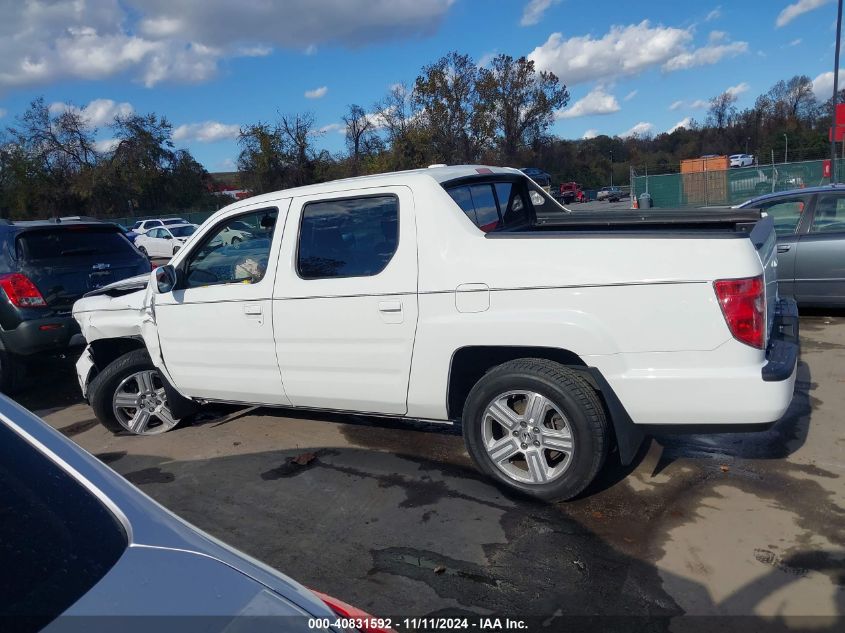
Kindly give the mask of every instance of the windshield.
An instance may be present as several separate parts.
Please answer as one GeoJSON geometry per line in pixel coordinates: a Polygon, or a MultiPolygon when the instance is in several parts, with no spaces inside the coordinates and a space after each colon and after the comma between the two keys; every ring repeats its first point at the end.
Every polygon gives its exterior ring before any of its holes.
{"type": "Polygon", "coordinates": [[[192,226],[179,226],[168,229],[174,237],[187,237],[191,235],[196,231],[196,227],[192,226]]]}

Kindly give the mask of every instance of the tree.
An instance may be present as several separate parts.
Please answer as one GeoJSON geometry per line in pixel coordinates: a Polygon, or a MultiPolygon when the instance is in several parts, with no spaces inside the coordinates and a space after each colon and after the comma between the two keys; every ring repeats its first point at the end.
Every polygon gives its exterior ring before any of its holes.
{"type": "Polygon", "coordinates": [[[416,78],[413,96],[415,106],[419,109],[421,122],[427,128],[433,155],[439,162],[454,163],[471,163],[477,160],[483,146],[492,137],[492,131],[483,113],[478,88],[478,68],[470,57],[456,52],[451,52],[434,63],[423,68],[421,75],[416,78]]]}
{"type": "Polygon", "coordinates": [[[724,129],[728,124],[733,116],[736,112],[734,105],[737,100],[737,95],[727,91],[710,99],[710,104],[708,112],[708,123],[714,127],[720,130],[724,129]]]}
{"type": "Polygon", "coordinates": [[[285,162],[282,139],[278,128],[261,122],[241,128],[238,140],[241,150],[238,160],[238,168],[241,173],[241,179],[244,186],[255,194],[282,189],[284,180],[285,162]]]}
{"type": "Polygon", "coordinates": [[[500,134],[501,157],[507,164],[516,161],[520,150],[541,139],[554,120],[555,111],[565,106],[570,94],[553,73],[546,71],[536,72],[534,62],[522,57],[516,59],[504,54],[499,54],[492,60],[490,68],[482,68],[479,72],[477,91],[482,104],[481,109],[490,128],[500,134]]]}
{"type": "Polygon", "coordinates": [[[375,104],[373,110],[378,114],[387,142],[386,150],[388,154],[387,169],[408,169],[430,163],[430,140],[425,129],[421,124],[420,112],[416,104],[412,91],[404,84],[396,84],[390,88],[386,96],[375,104]]]}
{"type": "Polygon", "coordinates": [[[368,138],[373,137],[375,132],[375,125],[373,120],[362,107],[356,104],[348,105],[348,111],[343,117],[343,121],[346,127],[346,144],[351,154],[351,158],[353,162],[353,167],[357,172],[363,148],[365,153],[369,153],[368,138]]]}

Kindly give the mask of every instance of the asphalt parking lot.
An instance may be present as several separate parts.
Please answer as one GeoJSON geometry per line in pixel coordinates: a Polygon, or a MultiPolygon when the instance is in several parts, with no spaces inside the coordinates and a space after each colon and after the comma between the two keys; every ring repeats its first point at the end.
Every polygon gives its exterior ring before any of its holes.
{"type": "Polygon", "coordinates": [[[538,616],[556,629],[574,615],[662,616],[697,615],[764,615],[785,623],[807,623],[795,616],[814,616],[815,630],[833,630],[838,623],[830,618],[845,611],[845,501],[842,412],[845,408],[845,315],[802,314],[802,352],[795,398],[786,416],[767,433],[659,438],[643,447],[634,466],[625,469],[611,462],[598,482],[577,500],[560,504],[537,503],[504,493],[479,475],[469,462],[459,435],[452,427],[270,410],[212,409],[190,424],[158,437],[113,436],[96,422],[89,407],[79,397],[71,364],[56,366],[42,382],[17,399],[167,507],[207,531],[311,586],[379,615],[492,614],[521,617],[538,616]]]}

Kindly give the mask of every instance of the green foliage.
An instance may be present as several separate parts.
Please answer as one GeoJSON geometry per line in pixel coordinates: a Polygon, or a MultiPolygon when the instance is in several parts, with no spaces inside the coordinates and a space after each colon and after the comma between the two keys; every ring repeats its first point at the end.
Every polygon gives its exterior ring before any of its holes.
{"type": "Polygon", "coordinates": [[[53,113],[40,98],[33,101],[27,111],[17,119],[17,124],[7,129],[5,138],[0,140],[0,215],[19,219],[47,217],[57,215],[88,214],[101,216],[134,215],[157,211],[180,210],[213,206],[208,174],[186,150],[173,151],[172,126],[167,120],[154,114],[118,116],[111,126],[116,145],[110,152],[97,152],[93,138],[96,132],[78,108],[68,107],[53,113]]]}

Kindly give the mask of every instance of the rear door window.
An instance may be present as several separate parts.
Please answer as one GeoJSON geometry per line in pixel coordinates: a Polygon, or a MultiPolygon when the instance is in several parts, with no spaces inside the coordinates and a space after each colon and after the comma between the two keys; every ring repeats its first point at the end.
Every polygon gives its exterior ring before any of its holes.
{"type": "Polygon", "coordinates": [[[61,258],[88,257],[95,255],[110,255],[119,254],[134,255],[135,252],[131,244],[119,230],[109,227],[98,227],[68,226],[70,227],[31,230],[22,232],[16,240],[16,251],[18,258],[29,261],[36,260],[61,258]]]}
{"type": "Polygon", "coordinates": [[[820,195],[816,204],[813,221],[810,231],[812,233],[820,233],[841,232],[845,231],[845,196],[837,195],[820,195]]]}
{"type": "Polygon", "coordinates": [[[15,630],[37,631],[65,611],[93,587],[114,565],[127,547],[127,538],[123,526],[101,502],[74,478],[5,425],[0,424],[0,617],[29,616],[10,623],[15,630]]]}
{"type": "Polygon", "coordinates": [[[383,271],[397,250],[399,235],[399,200],[393,195],[374,196],[330,200],[308,203],[303,207],[297,258],[297,270],[300,277],[309,280],[331,278],[373,276],[383,271]]]}
{"type": "Polygon", "coordinates": [[[486,233],[504,227],[509,227],[521,224],[527,221],[527,205],[523,183],[515,181],[503,181],[499,182],[487,182],[474,185],[461,185],[448,188],[447,192],[472,222],[480,229],[486,233]]]}

